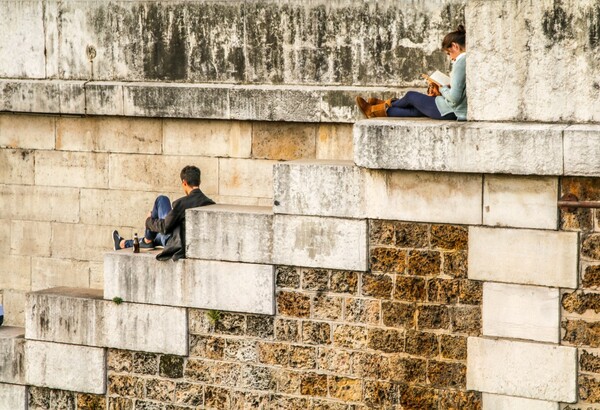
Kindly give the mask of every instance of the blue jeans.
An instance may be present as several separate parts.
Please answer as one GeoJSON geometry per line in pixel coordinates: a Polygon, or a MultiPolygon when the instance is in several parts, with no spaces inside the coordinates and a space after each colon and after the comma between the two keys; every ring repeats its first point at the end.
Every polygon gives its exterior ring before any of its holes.
{"type": "Polygon", "coordinates": [[[386,114],[390,117],[428,117],[433,119],[448,120],[456,120],[457,118],[454,113],[450,113],[444,116],[440,113],[435,102],[435,97],[412,91],[408,91],[403,98],[393,101],[390,108],[389,107],[386,114]]]}
{"type": "MultiPolygon", "coordinates": [[[[170,212],[172,208],[171,203],[168,197],[163,195],[159,195],[155,200],[153,208],[151,212],[151,217],[154,219],[165,219],[166,215],[170,212]]],[[[149,240],[152,240],[155,246],[165,246],[167,242],[171,236],[170,234],[164,234],[152,231],[147,228],[146,227],[144,237],[149,240]]],[[[125,240],[125,248],[133,247],[133,240],[125,240]]]]}

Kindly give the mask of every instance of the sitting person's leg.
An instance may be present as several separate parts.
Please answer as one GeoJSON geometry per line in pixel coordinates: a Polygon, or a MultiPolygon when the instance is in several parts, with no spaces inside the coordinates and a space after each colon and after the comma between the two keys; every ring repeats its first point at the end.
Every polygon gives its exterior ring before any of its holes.
{"type": "MultiPolygon", "coordinates": [[[[151,212],[151,217],[154,219],[164,219],[169,212],[170,212],[172,208],[171,203],[168,197],[163,195],[161,195],[156,198],[153,208],[151,212]]],[[[164,246],[170,235],[164,235],[150,230],[146,228],[145,230],[144,241],[147,243],[152,243],[158,246],[164,246]]]]}
{"type": "Polygon", "coordinates": [[[443,116],[440,113],[435,102],[435,97],[412,91],[408,91],[403,98],[393,101],[387,112],[388,116],[393,117],[421,117],[425,116],[434,119],[456,119],[456,117],[453,113],[443,116]]]}

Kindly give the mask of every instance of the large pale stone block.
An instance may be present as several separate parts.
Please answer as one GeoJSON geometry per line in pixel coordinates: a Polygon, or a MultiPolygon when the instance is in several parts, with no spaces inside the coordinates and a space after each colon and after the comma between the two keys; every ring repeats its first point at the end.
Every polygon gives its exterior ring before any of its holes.
{"type": "Polygon", "coordinates": [[[13,219],[17,219],[39,221],[55,221],[76,223],[79,219],[79,190],[74,188],[62,187],[0,185],[0,208],[3,212],[3,216],[9,216],[13,219]]]}
{"type": "Polygon", "coordinates": [[[253,124],[252,131],[252,158],[279,160],[295,160],[304,158],[309,159],[315,157],[316,147],[316,139],[317,125],[302,123],[299,124],[287,122],[276,123],[258,122],[253,124]]]}
{"type": "Polygon", "coordinates": [[[572,403],[577,400],[577,348],[545,344],[469,337],[468,342],[467,367],[467,389],[490,393],[551,401],[572,403]]]}
{"type": "Polygon", "coordinates": [[[483,335],[534,340],[543,342],[560,343],[560,297],[558,288],[552,288],[485,282],[483,285],[482,328],[483,335]]]}
{"type": "Polygon", "coordinates": [[[119,154],[110,154],[110,188],[115,189],[130,189],[146,191],[171,191],[181,186],[180,172],[186,165],[194,165],[200,168],[202,175],[201,190],[207,194],[218,193],[218,172],[219,160],[215,158],[209,158],[178,156],[135,155],[119,154]]]}
{"type": "Polygon", "coordinates": [[[32,256],[50,256],[51,252],[51,245],[52,235],[51,224],[47,222],[29,221],[13,220],[11,224],[11,233],[10,237],[11,243],[11,254],[15,255],[32,256]]]}
{"type": "Polygon", "coordinates": [[[25,332],[24,328],[18,327],[2,326],[0,329],[0,383],[24,384],[25,380],[24,346],[25,342],[24,336],[25,332]]]}
{"type": "Polygon", "coordinates": [[[274,121],[307,122],[313,122],[320,117],[320,108],[321,94],[311,87],[304,88],[291,86],[255,85],[233,88],[230,92],[230,114],[232,119],[274,121]]]}
{"type": "Polygon", "coordinates": [[[566,126],[548,124],[443,122],[426,119],[415,120],[401,119],[387,119],[383,120],[365,120],[357,122],[354,127],[354,160],[358,166],[370,168],[453,172],[518,174],[527,175],[561,175],[563,171],[563,159],[562,132],[566,126]]]}
{"type": "MultiPolygon", "coordinates": [[[[10,254],[11,244],[11,219],[0,219],[0,252],[5,255],[10,254]]],[[[8,215],[4,216],[7,217],[8,215]]]]}
{"type": "Polygon", "coordinates": [[[160,154],[162,149],[161,126],[161,121],[156,119],[86,117],[82,118],[62,117],[57,120],[56,135],[56,150],[79,151],[108,152],[115,153],[160,154]]]}
{"type": "Polygon", "coordinates": [[[494,175],[486,175],[484,179],[484,204],[483,221],[484,225],[532,228],[543,229],[558,229],[558,210],[557,206],[558,190],[558,179],[554,177],[517,177],[494,175]]]}
{"type": "Polygon", "coordinates": [[[51,117],[23,115],[3,114],[0,117],[0,146],[12,148],[31,149],[43,149],[50,150],[55,147],[55,118],[51,117]]]}
{"type": "Polygon", "coordinates": [[[564,133],[564,159],[565,175],[589,176],[600,177],[600,125],[583,124],[579,124],[568,127],[564,133]]]}
{"type": "Polygon", "coordinates": [[[597,9],[598,3],[594,0],[566,0],[559,3],[552,0],[525,2],[517,0],[499,1],[478,0],[466,2],[465,20],[469,29],[468,37],[469,49],[467,64],[467,85],[469,100],[469,119],[479,121],[600,122],[600,112],[597,108],[598,92],[592,80],[600,77],[600,67],[597,49],[600,42],[597,27],[598,16],[597,9]],[[511,33],[521,33],[517,37],[511,33]]]}
{"type": "Polygon", "coordinates": [[[34,155],[31,155],[31,152],[26,150],[0,149],[0,184],[9,184],[32,185],[34,181],[34,155]]]}
{"type": "Polygon", "coordinates": [[[108,188],[108,154],[100,153],[67,152],[53,151],[37,151],[35,154],[35,184],[46,186],[63,186],[97,188],[108,188]]]}
{"type": "Polygon", "coordinates": [[[470,279],[555,287],[576,288],[578,275],[578,233],[569,232],[543,231],[520,229],[469,227],[469,236],[468,275],[470,279]]]}
{"type": "Polygon", "coordinates": [[[283,214],[327,216],[333,216],[353,218],[360,218],[365,216],[365,206],[364,177],[363,172],[350,161],[328,161],[306,160],[281,163],[274,165],[274,212],[283,214]]]}
{"type": "Polygon", "coordinates": [[[187,355],[187,317],[185,309],[165,306],[125,303],[117,304],[110,300],[102,300],[103,290],[68,288],[55,288],[28,294],[26,318],[26,337],[29,339],[89,346],[103,347],[181,355],[187,355]]]}
{"type": "Polygon", "coordinates": [[[74,391],[83,393],[104,394],[106,390],[106,382],[105,349],[86,346],[79,346],[28,340],[25,345],[26,383],[35,386],[74,391]]]}
{"type": "Polygon", "coordinates": [[[536,400],[525,398],[506,396],[484,393],[482,397],[483,410],[559,410],[559,403],[555,402],[536,400]]]}
{"type": "Polygon", "coordinates": [[[252,123],[248,122],[234,121],[202,120],[164,120],[163,127],[164,153],[170,155],[194,155],[206,157],[232,157],[249,158],[252,154],[252,123]]]}
{"type": "Polygon", "coordinates": [[[275,264],[349,270],[366,271],[368,267],[367,236],[367,220],[285,215],[275,214],[274,219],[274,245],[273,260],[275,264]]]}
{"type": "Polygon", "coordinates": [[[27,391],[27,386],[0,383],[0,410],[27,410],[28,406],[27,391]]]}
{"type": "Polygon", "coordinates": [[[0,111],[7,111],[31,113],[60,113],[61,86],[61,82],[52,80],[26,80],[0,79],[0,111]]]}
{"type": "Polygon", "coordinates": [[[87,111],[85,103],[86,103],[86,91],[85,89],[86,81],[60,81],[58,85],[60,95],[59,100],[60,105],[59,112],[63,114],[91,115],[92,113],[87,111]]]}
{"type": "Polygon", "coordinates": [[[4,325],[11,326],[24,327],[25,321],[25,299],[26,291],[21,290],[5,289],[2,292],[3,305],[4,309],[4,325]]]}
{"type": "Polygon", "coordinates": [[[482,175],[419,172],[387,171],[367,170],[365,180],[366,213],[369,218],[427,222],[470,224],[480,224],[482,219],[482,208],[481,204],[482,190],[482,175]]]}
{"type": "Polygon", "coordinates": [[[89,287],[90,279],[90,266],[88,261],[82,261],[65,259],[33,257],[31,264],[31,289],[34,291],[58,286],[89,287]]]}
{"type": "Polygon", "coordinates": [[[333,160],[353,160],[353,138],[352,125],[348,124],[320,124],[318,130],[316,152],[316,159],[333,160]]]}
{"type": "Polygon", "coordinates": [[[0,260],[0,289],[11,289],[27,291],[31,289],[31,257],[26,256],[4,255],[0,260]]]}
{"type": "MultiPolygon", "coordinates": [[[[85,107],[87,115],[105,115],[124,116],[123,84],[114,82],[87,82],[85,85],[85,107]]],[[[139,138],[144,138],[144,135],[139,135],[139,138]]],[[[132,141],[128,141],[125,143],[129,143],[132,141]]]]}
{"type": "Polygon", "coordinates": [[[273,232],[272,228],[273,214],[272,208],[266,207],[253,207],[229,205],[213,205],[187,210],[186,215],[186,257],[199,259],[268,264],[272,263],[273,232]]]}
{"type": "Polygon", "coordinates": [[[156,261],[154,252],[137,255],[122,250],[105,254],[104,273],[105,280],[104,297],[110,299],[117,296],[126,301],[221,310],[274,315],[274,268],[268,265],[249,264],[189,259],[174,261],[156,261]]]}
{"type": "MultiPolygon", "coordinates": [[[[69,259],[89,261],[103,261],[103,250],[113,249],[108,247],[112,244],[110,235],[115,226],[56,223],[52,223],[52,238],[61,238],[52,242],[52,257],[60,259],[69,259]]],[[[120,230],[121,235],[129,237],[129,230],[126,231],[120,230]]],[[[140,221],[138,225],[142,225],[144,221],[140,221]]],[[[138,233],[142,235],[143,230],[138,233]]],[[[141,214],[139,218],[144,218],[141,214]]]]}
{"type": "Polygon", "coordinates": [[[265,160],[239,159],[229,159],[221,158],[219,161],[219,194],[231,196],[244,196],[268,198],[272,198],[273,194],[273,166],[277,161],[265,160]]]}

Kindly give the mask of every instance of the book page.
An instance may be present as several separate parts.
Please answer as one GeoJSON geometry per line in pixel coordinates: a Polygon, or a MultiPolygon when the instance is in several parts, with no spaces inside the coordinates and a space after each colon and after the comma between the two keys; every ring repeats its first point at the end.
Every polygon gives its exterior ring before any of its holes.
{"type": "Polygon", "coordinates": [[[450,77],[443,73],[439,71],[436,71],[428,77],[438,85],[441,86],[445,86],[450,85],[450,77]]]}

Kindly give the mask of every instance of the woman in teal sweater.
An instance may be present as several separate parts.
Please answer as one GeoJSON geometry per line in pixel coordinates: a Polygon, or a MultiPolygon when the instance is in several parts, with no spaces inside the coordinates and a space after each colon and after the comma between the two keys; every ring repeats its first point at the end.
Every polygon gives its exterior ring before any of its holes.
{"type": "Polygon", "coordinates": [[[357,97],[357,104],[367,118],[380,117],[429,117],[434,119],[451,120],[466,120],[467,110],[466,81],[466,29],[461,25],[454,31],[446,35],[442,42],[442,49],[450,57],[453,62],[450,85],[438,88],[435,84],[431,85],[428,95],[416,92],[410,91],[401,99],[383,101],[376,99],[370,99],[368,103],[362,97],[357,97]]]}

